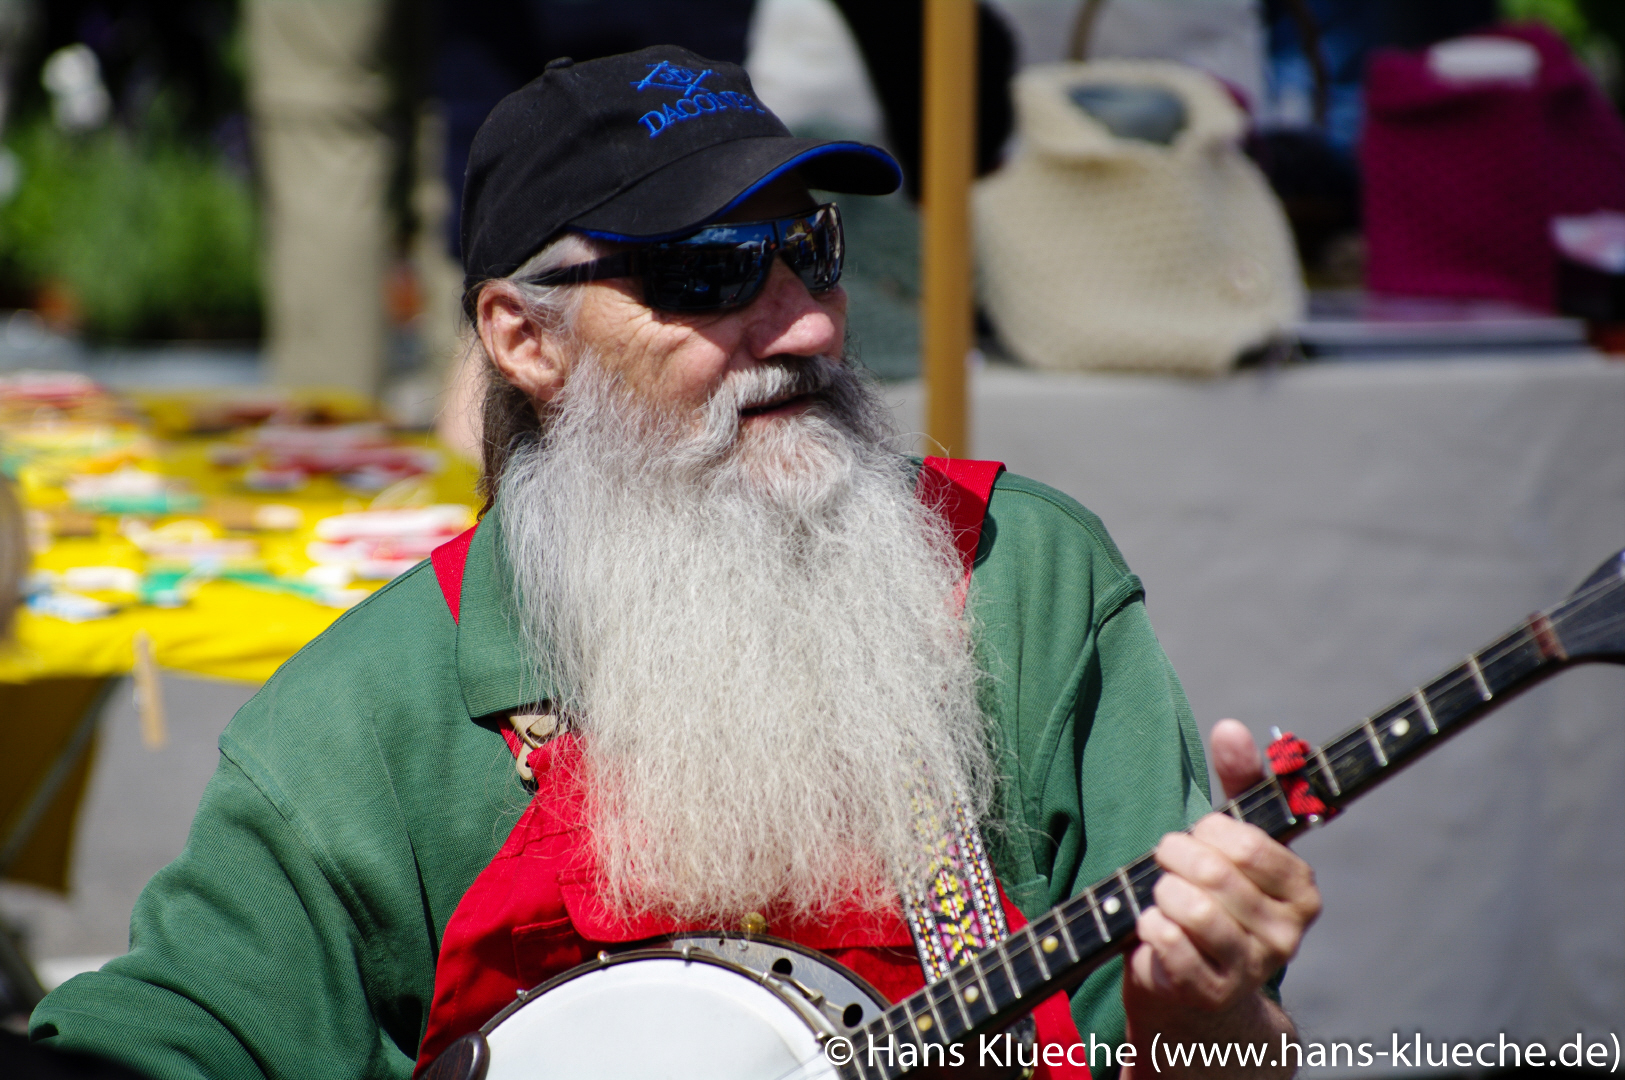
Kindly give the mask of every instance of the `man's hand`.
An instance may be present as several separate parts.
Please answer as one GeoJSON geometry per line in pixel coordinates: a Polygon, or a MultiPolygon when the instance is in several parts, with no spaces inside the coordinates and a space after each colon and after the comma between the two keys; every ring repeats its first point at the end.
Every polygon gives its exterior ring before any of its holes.
{"type": "MultiPolygon", "coordinates": [[[[1259,989],[1297,950],[1303,934],[1320,912],[1321,902],[1312,871],[1305,862],[1257,828],[1216,812],[1200,820],[1189,834],[1167,834],[1158,845],[1155,858],[1166,872],[1155,888],[1156,907],[1145,911],[1138,921],[1139,944],[1127,958],[1123,990],[1131,1040],[1140,1048],[1133,1072],[1150,1066],[1152,1036],[1161,1033],[1161,1043],[1278,1041],[1280,1033],[1293,1031],[1290,1019],[1259,989]]],[[[1225,720],[1216,725],[1211,736],[1212,760],[1228,798],[1262,780],[1258,751],[1247,728],[1235,720],[1225,720]]],[[[1238,1069],[1175,1069],[1159,1054],[1162,1071],[1240,1074],[1238,1069]]],[[[1267,1069],[1253,1071],[1285,1075],[1290,1069],[1267,1069]]]]}

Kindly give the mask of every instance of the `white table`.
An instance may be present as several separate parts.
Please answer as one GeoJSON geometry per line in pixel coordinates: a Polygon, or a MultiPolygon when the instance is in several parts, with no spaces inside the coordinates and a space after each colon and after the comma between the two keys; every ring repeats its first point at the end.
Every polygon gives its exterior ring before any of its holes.
{"type": "MultiPolygon", "coordinates": [[[[1273,723],[1317,742],[1339,733],[1492,640],[1529,612],[1556,602],[1625,540],[1625,364],[1581,354],[1560,358],[1326,364],[1247,374],[1216,382],[1044,374],[991,366],[973,376],[974,452],[1064,490],[1100,514],[1148,590],[1149,611],[1204,729],[1223,716],[1241,717],[1261,737],[1273,723]]],[[[1483,721],[1297,845],[1317,869],[1327,908],[1285,981],[1286,998],[1308,1040],[1371,1041],[1385,1051],[1394,1035],[1440,1040],[1604,1038],[1625,1029],[1625,668],[1586,668],[1567,673],[1483,721]]],[[[918,426],[918,386],[889,390],[907,431],[918,426]]],[[[1395,1071],[1378,1058],[1375,1068],[1337,1071],[1368,1076],[1395,1071]]]]}

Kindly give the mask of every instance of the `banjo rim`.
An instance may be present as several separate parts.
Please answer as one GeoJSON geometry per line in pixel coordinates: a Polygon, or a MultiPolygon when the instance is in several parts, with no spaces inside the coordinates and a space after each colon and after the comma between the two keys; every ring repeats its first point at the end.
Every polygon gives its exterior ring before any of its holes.
{"type": "MultiPolygon", "coordinates": [[[[613,953],[601,951],[595,957],[558,974],[530,989],[523,991],[478,1029],[480,1036],[489,1036],[502,1022],[534,1000],[559,986],[591,973],[620,965],[655,959],[673,959],[691,963],[703,963],[721,968],[761,986],[780,999],[795,1015],[802,1015],[784,988],[776,984],[778,976],[772,972],[760,972],[694,945],[666,946],[644,947],[613,953]]],[[[832,963],[827,956],[797,944],[768,936],[732,931],[689,932],[673,936],[676,941],[714,939],[748,939],[800,954],[823,964],[832,963]]],[[[889,1007],[889,1002],[870,984],[855,973],[842,967],[843,975],[872,998],[882,1008],[889,1007]]],[[[803,1018],[809,1028],[817,1029],[803,1018]]]]}
{"type": "MultiPolygon", "coordinates": [[[[689,941],[699,942],[713,939],[740,940],[764,944],[784,951],[796,953],[818,964],[837,969],[843,979],[851,983],[864,993],[882,1010],[889,1008],[893,1003],[875,987],[855,971],[833,960],[825,953],[789,940],[767,935],[734,930],[692,931],[674,934],[667,940],[674,943],[689,941]]],[[[666,947],[681,949],[677,944],[666,947]]]]}

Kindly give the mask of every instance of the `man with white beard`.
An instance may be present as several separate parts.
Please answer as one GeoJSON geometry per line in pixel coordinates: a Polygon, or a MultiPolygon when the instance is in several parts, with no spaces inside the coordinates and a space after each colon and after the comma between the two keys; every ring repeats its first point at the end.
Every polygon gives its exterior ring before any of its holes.
{"type": "MultiPolygon", "coordinates": [[[[1132,1043],[1095,1070],[1145,1071],[1152,1041],[1278,1043],[1293,1027],[1268,988],[1320,907],[1309,868],[1258,830],[1207,811],[1206,772],[1189,710],[1145,618],[1142,591],[1094,517],[1059,493],[1006,473],[992,487],[968,585],[960,522],[895,443],[884,406],[846,359],[839,213],[812,200],[808,188],[879,194],[897,187],[896,164],[871,146],[795,139],[754,98],[742,70],[667,47],[578,65],[562,62],[493,111],[473,148],[463,219],[469,313],[490,368],[483,483],[492,502],[480,526],[359,607],[279,672],[232,723],[185,855],[150,884],[134,915],[131,954],[56,991],[34,1015],[32,1035],[176,1076],[408,1076],[487,1021],[516,995],[598,954],[696,929],[763,932],[833,956],[894,1001],[923,984],[930,955],[914,925],[952,807],[963,811],[957,851],[967,881],[987,862],[999,882],[965,933],[1016,927],[1155,845],[1163,873],[1125,966],[1112,963],[1035,1009],[1040,1044],[1132,1043]]],[[[1257,752],[1239,724],[1215,728],[1215,766],[1229,791],[1258,779],[1257,752]]],[[[1287,1074],[1266,1062],[1185,1072],[1287,1074]]],[[[1088,1075],[1045,1058],[1039,1076],[1088,1075]]]]}

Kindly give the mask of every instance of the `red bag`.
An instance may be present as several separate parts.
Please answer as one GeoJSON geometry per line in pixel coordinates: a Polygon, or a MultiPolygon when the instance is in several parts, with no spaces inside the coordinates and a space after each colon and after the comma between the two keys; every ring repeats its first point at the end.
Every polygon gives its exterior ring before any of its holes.
{"type": "Polygon", "coordinates": [[[1366,88],[1367,119],[1361,147],[1369,289],[1383,293],[1503,299],[1542,309],[1553,308],[1555,262],[1548,231],[1552,216],[1625,208],[1625,126],[1559,37],[1543,27],[1531,24],[1497,28],[1484,34],[1527,42],[1540,54],[1539,70],[1529,81],[1449,82],[1431,71],[1427,52],[1379,51],[1370,60],[1366,88]]]}

